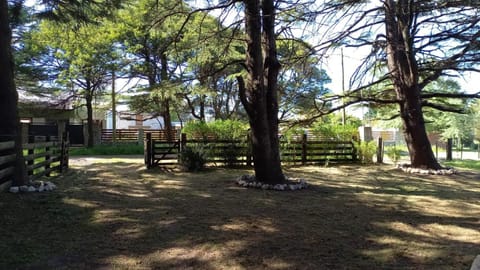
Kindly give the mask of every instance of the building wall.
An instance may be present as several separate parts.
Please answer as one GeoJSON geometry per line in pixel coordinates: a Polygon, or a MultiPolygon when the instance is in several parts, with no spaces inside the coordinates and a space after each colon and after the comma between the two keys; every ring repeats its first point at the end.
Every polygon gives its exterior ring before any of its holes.
{"type": "MultiPolygon", "coordinates": [[[[137,117],[137,120],[132,120],[122,119],[120,113],[117,113],[116,120],[116,129],[120,129],[139,128],[140,124],[145,128],[154,129],[163,129],[164,125],[163,119],[162,117],[158,117],[154,119],[149,119],[142,122],[137,117]]],[[[112,129],[113,127],[112,115],[111,111],[110,111],[106,113],[106,123],[105,128],[108,129],[112,129]]]]}

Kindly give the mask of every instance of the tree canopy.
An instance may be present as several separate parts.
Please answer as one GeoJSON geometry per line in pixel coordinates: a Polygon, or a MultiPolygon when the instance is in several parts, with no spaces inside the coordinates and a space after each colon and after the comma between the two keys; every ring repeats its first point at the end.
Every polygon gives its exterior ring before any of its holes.
{"type": "MultiPolygon", "coordinates": [[[[311,0],[289,1],[259,0],[229,1],[186,1],[120,0],[84,1],[72,0],[64,2],[46,1],[37,17],[40,21],[26,21],[21,3],[10,6],[9,25],[18,32],[15,53],[19,78],[30,78],[30,89],[40,86],[63,91],[72,91],[73,96],[81,96],[88,108],[93,98],[103,93],[115,70],[122,79],[138,78],[141,82],[131,89],[136,95],[130,102],[133,111],[163,118],[165,129],[172,129],[172,115],[179,119],[248,118],[256,147],[257,162],[276,171],[270,177],[258,167],[259,178],[268,181],[284,181],[278,159],[278,132],[280,123],[310,123],[315,119],[351,105],[367,103],[373,108],[397,106],[396,113],[388,116],[401,119],[413,166],[440,169],[429,147],[426,123],[436,109],[445,112],[462,112],[469,104],[455,99],[479,98],[478,93],[465,93],[449,84],[450,80],[467,72],[478,72],[480,27],[479,3],[469,1],[425,1],[403,0],[368,1],[315,1],[311,0]],[[343,47],[355,48],[360,52],[367,52],[358,67],[345,94],[329,90],[330,78],[322,66],[328,56],[343,47]]],[[[87,108],[90,123],[94,114],[87,108]]]]}

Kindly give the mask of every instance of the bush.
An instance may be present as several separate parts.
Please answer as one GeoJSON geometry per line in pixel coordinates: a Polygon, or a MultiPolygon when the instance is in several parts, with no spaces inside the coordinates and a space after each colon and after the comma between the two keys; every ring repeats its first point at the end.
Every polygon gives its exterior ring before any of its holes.
{"type": "Polygon", "coordinates": [[[249,128],[248,123],[242,121],[236,120],[216,120],[207,124],[218,139],[233,140],[241,140],[246,138],[249,128]]]}
{"type": "Polygon", "coordinates": [[[190,171],[199,171],[203,169],[205,165],[206,161],[206,153],[203,148],[202,148],[198,146],[196,147],[186,147],[179,155],[179,163],[185,170],[190,171]]]}
{"type": "Polygon", "coordinates": [[[373,156],[375,155],[377,148],[376,142],[372,141],[368,142],[363,141],[359,143],[355,143],[355,146],[357,150],[358,156],[360,161],[365,164],[369,164],[373,163],[373,156]]]}
{"type": "Polygon", "coordinates": [[[292,141],[296,141],[301,140],[301,139],[304,133],[305,135],[305,131],[303,128],[297,127],[292,127],[294,128],[290,128],[284,131],[282,131],[282,137],[286,139],[289,145],[292,141]]]}
{"type": "Polygon", "coordinates": [[[189,121],[182,129],[182,133],[184,133],[190,138],[199,138],[206,139],[214,134],[206,122],[198,121],[189,121]]]}
{"type": "Polygon", "coordinates": [[[214,120],[216,121],[205,123],[207,122],[195,121],[188,122],[182,130],[188,137],[193,138],[199,138],[206,139],[213,136],[217,139],[233,140],[238,139],[242,139],[246,138],[248,130],[248,124],[245,122],[237,120],[214,120]]]}
{"type": "Polygon", "coordinates": [[[228,167],[232,167],[236,165],[238,162],[238,157],[241,153],[238,152],[240,151],[236,149],[234,144],[231,144],[222,149],[221,153],[220,154],[221,158],[225,161],[225,165],[228,167]]]}
{"type": "Polygon", "coordinates": [[[390,159],[395,163],[396,163],[400,160],[401,154],[402,151],[398,148],[395,146],[385,147],[385,153],[389,159],[390,159]]]}
{"type": "Polygon", "coordinates": [[[326,123],[316,122],[312,128],[312,131],[314,135],[336,140],[350,141],[353,138],[358,138],[358,127],[351,125],[344,125],[333,123],[326,123]]]}

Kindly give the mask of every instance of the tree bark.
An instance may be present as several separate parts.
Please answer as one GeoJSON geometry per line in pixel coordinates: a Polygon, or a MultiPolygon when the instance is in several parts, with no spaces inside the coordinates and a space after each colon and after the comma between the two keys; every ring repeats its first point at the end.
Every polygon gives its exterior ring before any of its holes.
{"type": "Polygon", "coordinates": [[[239,77],[240,98],[247,112],[251,129],[252,151],[255,173],[257,181],[273,184],[286,182],[282,171],[279,150],[278,127],[278,115],[277,78],[280,67],[277,57],[276,44],[274,29],[275,11],[273,0],[244,0],[245,8],[245,20],[247,49],[246,56],[246,66],[248,74],[246,83],[239,77]]]}
{"type": "MultiPolygon", "coordinates": [[[[174,137],[173,139],[172,133],[173,129],[171,121],[170,104],[170,97],[168,92],[163,98],[162,103],[162,112],[161,112],[164,122],[165,129],[167,134],[167,140],[169,141],[173,141],[174,137]]],[[[167,82],[168,80],[168,61],[167,56],[165,52],[162,52],[161,55],[161,74],[160,72],[162,82],[167,82]]]]}
{"type": "Polygon", "coordinates": [[[18,96],[15,85],[14,78],[14,68],[11,44],[11,31],[8,19],[8,4],[6,0],[0,0],[0,85],[0,115],[2,115],[2,123],[0,126],[0,139],[3,141],[15,140],[15,147],[14,151],[17,156],[15,163],[15,169],[12,183],[16,186],[25,184],[27,181],[26,168],[23,156],[22,145],[22,140],[21,129],[18,112],[18,96]]]}
{"type": "Polygon", "coordinates": [[[94,137],[93,116],[93,103],[92,105],[93,97],[93,92],[90,88],[90,84],[88,80],[87,82],[87,86],[85,100],[86,98],[87,118],[87,130],[88,134],[87,147],[90,148],[94,146],[94,137]]]}
{"type": "Polygon", "coordinates": [[[409,152],[412,167],[435,169],[441,168],[435,157],[425,129],[425,123],[422,110],[422,103],[420,95],[421,89],[419,85],[418,65],[415,58],[413,43],[413,39],[410,34],[413,18],[410,14],[413,14],[413,6],[409,0],[386,0],[384,3],[387,46],[387,63],[390,74],[396,93],[400,108],[400,115],[402,119],[405,139],[409,152]]]}

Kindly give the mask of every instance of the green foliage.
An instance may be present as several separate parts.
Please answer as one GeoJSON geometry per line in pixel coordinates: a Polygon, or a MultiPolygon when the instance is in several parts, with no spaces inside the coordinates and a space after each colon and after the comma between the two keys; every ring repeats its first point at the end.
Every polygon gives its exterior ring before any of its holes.
{"type": "Polygon", "coordinates": [[[247,136],[248,128],[249,127],[247,123],[242,121],[236,120],[217,120],[208,123],[211,129],[218,139],[243,139],[247,136]]]}
{"type": "Polygon", "coordinates": [[[205,139],[212,135],[212,132],[209,126],[206,122],[200,121],[191,121],[186,123],[186,124],[182,129],[182,133],[186,134],[188,138],[201,138],[205,139]]]}
{"type": "Polygon", "coordinates": [[[235,144],[231,144],[222,149],[222,150],[220,154],[221,158],[224,160],[225,164],[227,167],[231,167],[235,166],[238,162],[239,153],[240,154],[241,154],[235,146],[235,144]]]}
{"type": "MultiPolygon", "coordinates": [[[[462,114],[435,110],[428,108],[424,108],[424,114],[427,124],[426,126],[429,131],[440,132],[443,138],[443,139],[454,138],[460,141],[470,143],[473,141],[474,125],[474,115],[471,111],[472,107],[472,102],[468,100],[455,99],[449,98],[435,98],[431,100],[435,103],[441,104],[445,107],[463,111],[466,113],[462,114]]],[[[425,92],[456,94],[462,92],[461,87],[456,81],[450,80],[440,79],[426,86],[425,92]]]]}
{"type": "MultiPolygon", "coordinates": [[[[213,138],[221,140],[235,140],[246,141],[248,130],[248,124],[242,121],[236,120],[217,120],[212,122],[194,121],[188,122],[182,130],[187,136],[187,138],[202,139],[206,140],[213,137],[213,138]]],[[[233,145],[227,145],[219,150],[208,149],[209,151],[202,150],[205,156],[210,152],[211,155],[219,157],[225,161],[225,165],[230,166],[236,165],[238,161],[238,156],[245,153],[239,153],[239,150],[233,145]]]]}
{"type": "Polygon", "coordinates": [[[388,146],[390,147],[385,147],[385,151],[384,151],[388,158],[392,160],[395,163],[397,163],[399,160],[400,159],[402,150],[398,148],[395,146],[388,146]]]}
{"type": "Polygon", "coordinates": [[[79,156],[102,155],[143,155],[144,150],[142,145],[134,144],[127,144],[123,143],[121,144],[97,145],[93,147],[89,148],[84,147],[76,148],[70,148],[69,152],[70,156],[79,156]]]}
{"type": "Polygon", "coordinates": [[[336,123],[316,123],[312,128],[313,133],[318,136],[325,137],[330,139],[343,140],[352,140],[352,138],[358,138],[358,127],[350,124],[344,125],[336,123]]]}
{"type": "Polygon", "coordinates": [[[282,137],[287,140],[288,144],[289,143],[293,140],[300,140],[305,133],[305,129],[298,127],[293,127],[281,132],[282,133],[282,137]]]}
{"type": "Polygon", "coordinates": [[[200,146],[194,145],[196,146],[189,146],[184,149],[179,155],[179,164],[187,171],[199,171],[203,169],[205,165],[206,161],[207,152],[200,146]]]}
{"type": "Polygon", "coordinates": [[[212,136],[217,139],[234,140],[242,140],[246,138],[248,130],[248,124],[245,122],[237,120],[216,120],[212,122],[194,121],[188,122],[182,130],[183,133],[187,134],[187,137],[196,138],[201,138],[206,139],[212,136]]]}
{"type": "Polygon", "coordinates": [[[375,155],[377,148],[376,142],[372,141],[368,142],[363,141],[358,143],[354,143],[357,150],[358,156],[360,161],[365,164],[369,164],[373,163],[373,156],[375,155]]]}
{"type": "Polygon", "coordinates": [[[444,165],[450,166],[455,168],[460,167],[458,168],[463,168],[475,170],[480,170],[480,162],[479,162],[476,160],[454,160],[452,161],[443,161],[444,165]]]}
{"type": "Polygon", "coordinates": [[[280,39],[277,44],[280,62],[282,62],[282,69],[279,78],[278,83],[280,94],[279,104],[282,119],[289,119],[297,117],[300,114],[308,114],[317,110],[317,106],[316,101],[320,98],[332,92],[326,85],[332,81],[325,71],[318,66],[319,59],[311,55],[311,49],[306,42],[290,39],[285,40],[280,39]],[[305,59],[300,61],[297,59],[305,59]]]}

